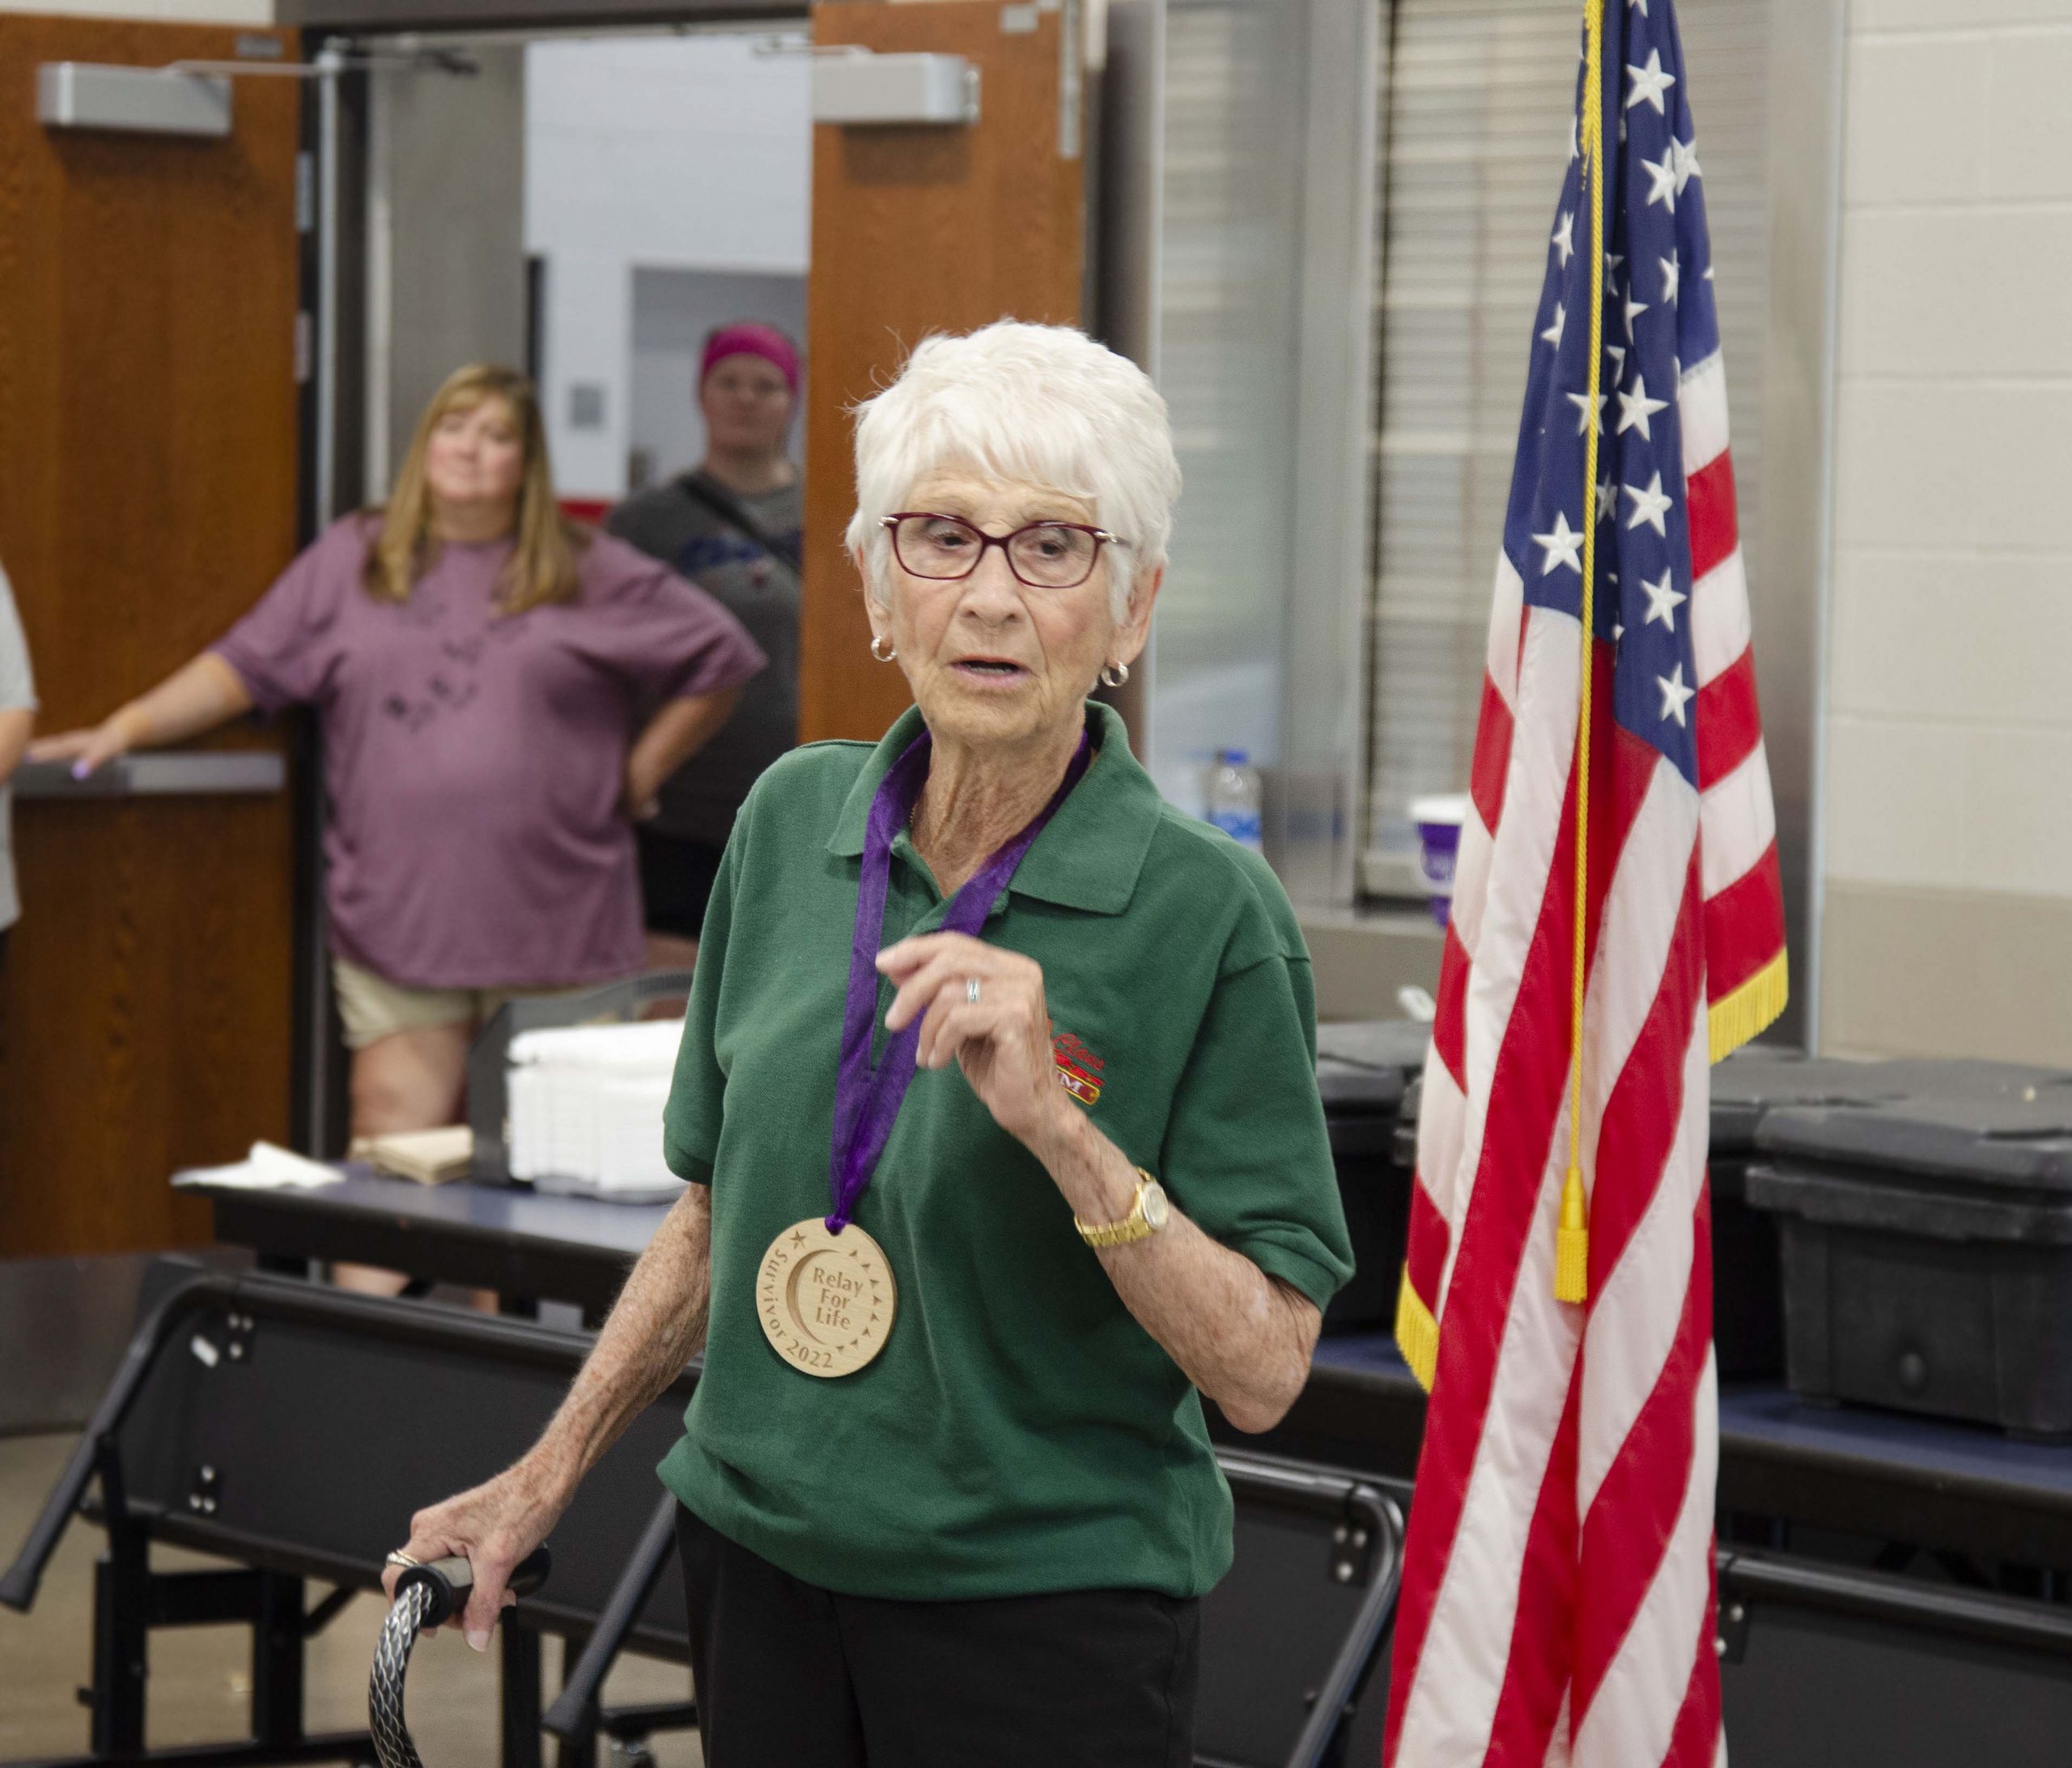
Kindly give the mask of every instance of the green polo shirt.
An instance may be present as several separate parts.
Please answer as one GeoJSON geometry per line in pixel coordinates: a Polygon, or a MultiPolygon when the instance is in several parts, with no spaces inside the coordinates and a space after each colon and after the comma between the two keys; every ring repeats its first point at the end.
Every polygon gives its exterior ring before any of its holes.
{"type": "MultiPolygon", "coordinates": [[[[881,1356],[849,1377],[817,1379],[781,1360],[759,1326],[753,1284],[766,1247],[783,1227],[830,1209],[830,1144],[841,1023],[868,810],[882,775],[923,726],[911,709],[879,744],[815,744],[790,753],[762,776],[735,823],[709,908],[664,1127],[667,1161],[680,1175],[711,1186],[711,1289],[705,1370],[660,1477],[684,1503],[720,1532],[800,1579],[840,1592],[906,1600],[990,1597],[1086,1587],[1144,1587],[1185,1597],[1211,1588],[1230,1562],[1233,1512],[1195,1388],[1123,1306],[1049,1174],[990,1117],[956,1066],[916,1074],[856,1220],[881,1245],[897,1274],[898,1317],[881,1356]]],[[[1313,980],[1294,915],[1269,868],[1219,832],[1168,807],[1130,753],[1120,719],[1089,703],[1097,759],[1025,857],[981,935],[1042,965],[1063,1084],[1130,1161],[1150,1170],[1196,1225],[1323,1307],[1352,1265],[1314,1075],[1313,980]]],[[[946,903],[902,831],[894,847],[882,942],[939,928],[946,903]]]]}

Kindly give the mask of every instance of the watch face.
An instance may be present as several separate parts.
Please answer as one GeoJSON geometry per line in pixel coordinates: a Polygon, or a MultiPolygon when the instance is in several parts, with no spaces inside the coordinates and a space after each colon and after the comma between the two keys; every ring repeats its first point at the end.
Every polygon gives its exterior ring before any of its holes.
{"type": "Polygon", "coordinates": [[[1168,1220],[1170,1211],[1168,1198],[1161,1186],[1154,1181],[1144,1185],[1142,1197],[1144,1219],[1153,1230],[1162,1229],[1168,1220]]]}

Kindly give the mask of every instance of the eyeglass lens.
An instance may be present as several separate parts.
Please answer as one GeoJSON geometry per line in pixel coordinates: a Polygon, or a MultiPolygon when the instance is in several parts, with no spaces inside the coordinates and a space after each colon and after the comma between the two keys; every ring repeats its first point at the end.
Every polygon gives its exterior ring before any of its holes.
{"type": "MultiPolygon", "coordinates": [[[[1080,528],[1042,522],[1025,527],[1007,538],[1006,548],[1012,572],[1025,583],[1036,587],[1071,588],[1085,581],[1093,568],[1099,543],[1094,535],[1080,528]]],[[[953,517],[911,516],[900,520],[893,530],[896,552],[902,567],[914,576],[950,579],[965,577],[975,569],[985,550],[986,538],[974,525],[953,517]]]]}

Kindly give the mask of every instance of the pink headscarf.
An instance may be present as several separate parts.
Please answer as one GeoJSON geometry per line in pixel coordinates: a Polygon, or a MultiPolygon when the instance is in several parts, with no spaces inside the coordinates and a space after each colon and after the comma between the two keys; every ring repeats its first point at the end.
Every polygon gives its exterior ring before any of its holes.
{"type": "Polygon", "coordinates": [[[699,376],[701,385],[720,361],[728,356],[745,354],[756,355],[771,363],[783,375],[788,388],[795,396],[798,389],[799,370],[796,347],[780,329],[759,322],[745,321],[720,327],[709,336],[704,347],[699,376]]]}

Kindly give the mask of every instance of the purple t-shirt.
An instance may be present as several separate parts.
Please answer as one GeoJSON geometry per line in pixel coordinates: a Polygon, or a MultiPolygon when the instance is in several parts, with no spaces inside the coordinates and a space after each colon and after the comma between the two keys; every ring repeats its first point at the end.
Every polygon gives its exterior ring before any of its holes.
{"type": "Polygon", "coordinates": [[[634,838],[618,807],[639,704],[737,687],[763,667],[764,655],[718,601],[628,545],[601,534],[580,551],[579,595],[512,617],[495,612],[496,590],[512,543],[444,546],[405,605],[376,601],[363,586],[372,523],[358,515],[338,522],[308,549],[215,648],[264,712],[308,703],[322,719],[329,815],[325,839],[329,933],[334,951],[393,981],[419,987],[483,988],[575,984],[638,971],[644,952],[634,838]]]}

